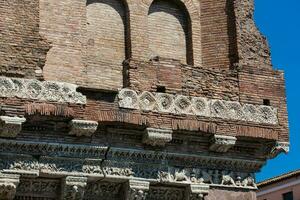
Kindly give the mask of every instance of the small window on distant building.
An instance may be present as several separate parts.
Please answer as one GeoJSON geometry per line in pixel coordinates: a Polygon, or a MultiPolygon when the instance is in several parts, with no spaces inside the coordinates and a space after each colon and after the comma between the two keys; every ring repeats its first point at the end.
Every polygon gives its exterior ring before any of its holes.
{"type": "Polygon", "coordinates": [[[293,192],[287,192],[289,193],[285,193],[281,196],[283,196],[283,200],[293,200],[293,192]]]}

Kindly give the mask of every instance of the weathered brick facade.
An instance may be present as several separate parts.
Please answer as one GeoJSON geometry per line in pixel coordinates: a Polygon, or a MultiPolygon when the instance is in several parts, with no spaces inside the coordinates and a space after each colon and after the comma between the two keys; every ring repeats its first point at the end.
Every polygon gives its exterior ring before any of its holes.
{"type": "Polygon", "coordinates": [[[284,72],[272,70],[270,52],[266,40],[257,29],[253,20],[253,0],[60,0],[41,0],[37,1],[17,0],[6,1],[1,0],[0,10],[4,17],[0,18],[0,190],[0,199],[84,199],[172,200],[219,199],[221,194],[224,200],[254,200],[256,187],[254,173],[260,170],[267,160],[289,150],[289,141],[284,72]]]}

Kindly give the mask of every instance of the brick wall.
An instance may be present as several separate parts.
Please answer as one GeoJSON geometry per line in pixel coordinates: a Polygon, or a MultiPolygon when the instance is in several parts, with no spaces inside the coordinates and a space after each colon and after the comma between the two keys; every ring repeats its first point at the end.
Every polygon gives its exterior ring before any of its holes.
{"type": "Polygon", "coordinates": [[[122,80],[122,63],[126,58],[126,38],[125,33],[127,22],[126,13],[127,11],[121,0],[89,0],[87,3],[87,66],[86,71],[88,79],[86,84],[89,86],[98,88],[105,87],[115,88],[113,87],[121,88],[123,83],[122,80]]]}
{"type": "Polygon", "coordinates": [[[186,48],[192,46],[186,43],[189,42],[188,38],[190,34],[188,30],[189,24],[189,20],[187,15],[184,10],[177,5],[172,2],[169,2],[156,0],[152,4],[149,11],[148,18],[148,32],[147,32],[149,40],[150,57],[160,56],[162,57],[178,59],[183,63],[187,63],[187,55],[188,49],[186,48]]]}
{"type": "Polygon", "coordinates": [[[13,0],[9,1],[0,1],[0,11],[1,15],[0,20],[0,75],[24,77],[29,78],[42,78],[42,69],[45,63],[47,53],[50,48],[50,46],[46,39],[39,34],[39,1],[21,0],[13,0]]]}

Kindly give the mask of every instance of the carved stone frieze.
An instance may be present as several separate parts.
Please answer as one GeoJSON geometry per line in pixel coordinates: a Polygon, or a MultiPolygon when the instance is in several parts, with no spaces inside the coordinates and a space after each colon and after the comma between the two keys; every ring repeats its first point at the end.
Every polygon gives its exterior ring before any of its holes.
{"type": "Polygon", "coordinates": [[[9,174],[4,174],[0,173],[0,199],[11,200],[13,200],[15,196],[17,187],[19,183],[19,175],[9,174]]]}
{"type": "Polygon", "coordinates": [[[86,104],[86,97],[80,93],[76,91],[77,86],[69,83],[58,82],[46,81],[40,81],[33,79],[24,79],[16,78],[0,77],[0,97],[18,97],[16,98],[35,100],[50,102],[70,103],[79,104],[86,104]]]}
{"type": "Polygon", "coordinates": [[[97,182],[89,182],[86,188],[85,197],[84,195],[84,200],[97,200],[101,199],[102,200],[115,200],[120,199],[120,195],[122,192],[122,184],[118,183],[108,182],[99,181],[97,182]]]}
{"type": "Polygon", "coordinates": [[[210,99],[199,97],[184,96],[180,95],[175,95],[163,93],[157,93],[143,92],[140,94],[132,90],[128,89],[122,89],[119,93],[118,97],[119,99],[119,108],[135,109],[145,111],[150,111],[161,113],[168,113],[186,115],[193,115],[205,117],[218,118],[228,120],[242,121],[249,122],[274,125],[278,124],[277,109],[270,106],[246,104],[240,104],[239,102],[219,100],[210,99]]]}
{"type": "Polygon", "coordinates": [[[270,158],[274,158],[278,156],[281,153],[286,153],[286,155],[289,151],[290,147],[290,143],[288,142],[276,142],[275,146],[273,146],[269,155],[270,158]]]}
{"type": "Polygon", "coordinates": [[[15,138],[20,132],[22,128],[22,124],[27,120],[25,118],[15,117],[4,116],[0,116],[0,137],[15,138]]]}
{"type": "Polygon", "coordinates": [[[65,178],[64,183],[62,187],[62,195],[61,199],[64,200],[81,200],[84,198],[85,190],[85,189],[87,185],[87,178],[85,177],[77,177],[69,176],[65,178]]]}
{"type": "Polygon", "coordinates": [[[21,178],[18,186],[16,196],[19,197],[32,197],[33,194],[36,197],[43,197],[51,199],[57,199],[59,198],[58,194],[60,194],[61,185],[61,181],[59,179],[55,179],[35,178],[21,178]]]}
{"type": "Polygon", "coordinates": [[[220,135],[214,135],[211,140],[211,144],[210,149],[212,151],[223,153],[225,153],[226,152],[236,144],[237,139],[236,137],[220,135]]]}
{"type": "Polygon", "coordinates": [[[199,184],[195,185],[196,184],[191,184],[190,187],[189,200],[204,200],[204,198],[207,194],[208,196],[209,190],[209,185],[204,184],[200,184],[199,186],[199,184]]]}
{"type": "Polygon", "coordinates": [[[168,129],[163,129],[151,128],[147,128],[144,133],[143,138],[143,143],[153,146],[166,146],[164,145],[172,140],[172,130],[168,129]]]}
{"type": "Polygon", "coordinates": [[[38,154],[36,155],[59,156],[68,157],[89,158],[104,158],[105,152],[107,151],[107,147],[88,145],[67,144],[55,143],[37,142],[12,140],[0,139],[0,152],[11,153],[17,153],[22,154],[24,153],[33,155],[38,154]]]}
{"type": "Polygon", "coordinates": [[[147,200],[183,200],[185,197],[185,190],[184,188],[168,187],[150,187],[149,193],[147,197],[147,200]]]}
{"type": "Polygon", "coordinates": [[[150,182],[142,181],[133,180],[129,180],[128,183],[128,187],[126,195],[126,200],[146,200],[150,186],[150,182]]]}
{"type": "Polygon", "coordinates": [[[98,122],[94,121],[82,120],[75,120],[75,119],[70,122],[70,127],[71,129],[69,133],[71,135],[81,136],[85,136],[89,137],[93,135],[96,131],[98,126],[98,122]]]}

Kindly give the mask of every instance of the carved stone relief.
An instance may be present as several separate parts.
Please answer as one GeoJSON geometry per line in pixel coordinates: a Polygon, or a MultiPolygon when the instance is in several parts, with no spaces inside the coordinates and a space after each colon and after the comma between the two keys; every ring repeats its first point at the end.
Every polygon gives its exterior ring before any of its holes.
{"type": "Polygon", "coordinates": [[[15,117],[4,116],[0,116],[0,137],[15,138],[20,132],[22,128],[22,124],[27,120],[25,118],[15,117]]]}
{"type": "Polygon", "coordinates": [[[290,148],[289,149],[290,143],[288,142],[276,142],[275,146],[273,146],[271,150],[269,158],[270,156],[270,158],[274,158],[276,157],[281,153],[286,153],[286,154],[288,153],[290,148]]]}
{"type": "Polygon", "coordinates": [[[106,200],[119,200],[122,188],[122,184],[118,183],[106,182],[98,181],[100,182],[89,182],[87,186],[84,198],[84,200],[99,200],[97,199],[106,200]]]}
{"type": "Polygon", "coordinates": [[[249,122],[274,125],[278,124],[277,109],[270,106],[246,104],[241,104],[238,102],[218,100],[209,99],[200,97],[196,97],[177,95],[168,94],[164,93],[157,93],[143,92],[140,94],[132,90],[128,89],[122,89],[119,93],[118,97],[119,99],[119,108],[135,109],[144,111],[148,111],[150,110],[154,112],[164,113],[168,113],[186,115],[192,115],[230,120],[244,121],[249,122]]]}
{"type": "Polygon", "coordinates": [[[172,140],[172,130],[166,129],[146,128],[143,138],[143,143],[153,146],[166,146],[164,145],[172,140]]]}
{"type": "Polygon", "coordinates": [[[184,200],[185,196],[185,190],[184,188],[168,187],[150,187],[149,194],[146,199],[147,200],[184,200]]]}
{"type": "Polygon", "coordinates": [[[128,187],[126,195],[126,200],[146,200],[150,186],[150,182],[143,181],[129,180],[128,185],[128,187]]]}
{"type": "Polygon", "coordinates": [[[22,79],[16,78],[0,77],[0,97],[18,97],[16,98],[35,100],[50,102],[70,103],[79,104],[86,104],[86,97],[80,93],[76,91],[77,86],[69,83],[58,82],[44,81],[40,81],[33,79],[22,79]]]}
{"type": "Polygon", "coordinates": [[[210,150],[213,151],[223,153],[227,152],[229,149],[233,147],[236,143],[237,138],[236,137],[228,136],[218,135],[214,135],[212,139],[211,138],[211,143],[210,150]]]}
{"type": "Polygon", "coordinates": [[[89,137],[93,135],[96,131],[98,126],[98,122],[94,121],[82,120],[75,120],[75,119],[71,121],[70,124],[71,129],[69,133],[71,135],[75,135],[79,137],[81,136],[85,136],[89,137]]]}
{"type": "Polygon", "coordinates": [[[19,175],[8,174],[4,174],[0,173],[0,199],[11,200],[13,200],[15,196],[16,192],[16,189],[19,183],[19,175]]]}
{"type": "Polygon", "coordinates": [[[87,185],[87,178],[85,177],[77,177],[69,176],[65,178],[64,183],[62,189],[62,195],[61,199],[64,200],[81,200],[84,198],[85,190],[85,189],[87,185]]]}

